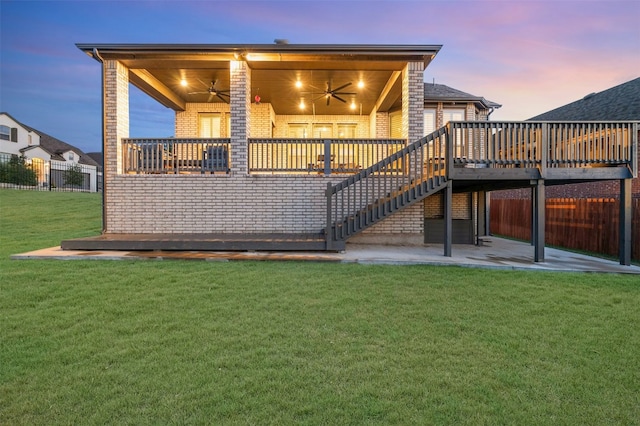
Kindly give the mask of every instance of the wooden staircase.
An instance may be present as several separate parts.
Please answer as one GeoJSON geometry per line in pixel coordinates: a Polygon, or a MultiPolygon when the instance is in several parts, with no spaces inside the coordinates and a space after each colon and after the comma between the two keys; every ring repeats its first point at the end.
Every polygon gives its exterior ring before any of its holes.
{"type": "Polygon", "coordinates": [[[415,142],[356,175],[350,177],[335,185],[329,184],[326,191],[327,201],[327,228],[325,232],[327,239],[327,251],[342,245],[348,238],[370,227],[395,213],[423,200],[447,187],[445,168],[447,129],[442,128],[415,142]],[[443,159],[436,162],[432,159],[443,159]],[[431,159],[426,163],[425,158],[431,159]]]}

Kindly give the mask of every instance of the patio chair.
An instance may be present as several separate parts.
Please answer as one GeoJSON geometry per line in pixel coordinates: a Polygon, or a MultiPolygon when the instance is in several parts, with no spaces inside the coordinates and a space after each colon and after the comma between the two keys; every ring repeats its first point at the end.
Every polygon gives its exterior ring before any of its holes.
{"type": "Polygon", "coordinates": [[[203,157],[202,169],[203,173],[208,172],[214,173],[215,172],[222,172],[229,173],[230,170],[228,164],[228,152],[226,147],[222,146],[211,146],[206,149],[203,153],[204,159],[203,157]]]}

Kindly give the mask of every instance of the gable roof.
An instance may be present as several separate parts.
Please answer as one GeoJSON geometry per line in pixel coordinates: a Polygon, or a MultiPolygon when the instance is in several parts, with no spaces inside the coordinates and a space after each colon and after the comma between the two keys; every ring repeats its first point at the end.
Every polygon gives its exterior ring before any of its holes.
{"type": "Polygon", "coordinates": [[[425,102],[433,101],[440,102],[474,102],[479,108],[488,109],[496,109],[501,107],[502,105],[488,100],[483,97],[473,95],[450,87],[442,84],[428,83],[424,83],[424,98],[425,102]]]}
{"type": "Polygon", "coordinates": [[[91,153],[86,153],[87,155],[88,156],[94,160],[99,166],[103,166],[103,156],[102,152],[89,152],[91,153]]]}
{"type": "Polygon", "coordinates": [[[79,155],[80,159],[77,163],[95,166],[100,165],[94,160],[88,156],[81,150],[74,146],[60,140],[43,132],[33,128],[17,120],[9,114],[5,112],[0,112],[0,114],[6,115],[29,132],[37,133],[40,137],[40,142],[39,146],[50,154],[52,160],[65,161],[64,157],[62,156],[65,152],[72,151],[79,155]]]}
{"type": "Polygon", "coordinates": [[[635,79],[603,91],[598,93],[594,93],[587,95],[581,99],[531,118],[528,120],[535,121],[571,121],[575,120],[588,121],[610,120],[621,121],[633,121],[640,120],[640,77],[635,79]]]}

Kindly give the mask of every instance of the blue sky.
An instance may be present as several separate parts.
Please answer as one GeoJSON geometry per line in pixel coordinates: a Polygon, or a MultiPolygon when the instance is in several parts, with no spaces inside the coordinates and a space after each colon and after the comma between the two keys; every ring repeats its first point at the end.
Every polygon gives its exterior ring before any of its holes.
{"type": "MultiPolygon", "coordinates": [[[[89,152],[101,150],[101,65],[78,50],[74,43],[272,43],[275,38],[286,38],[292,43],[442,44],[443,48],[425,72],[425,81],[440,83],[501,103],[503,107],[492,115],[492,120],[522,120],[640,76],[640,1],[541,0],[355,1],[244,1],[240,0],[214,1],[0,1],[0,110],[10,114],[20,121],[89,152]]],[[[173,135],[173,112],[157,104],[136,90],[131,91],[131,137],[166,137],[173,135]]]]}

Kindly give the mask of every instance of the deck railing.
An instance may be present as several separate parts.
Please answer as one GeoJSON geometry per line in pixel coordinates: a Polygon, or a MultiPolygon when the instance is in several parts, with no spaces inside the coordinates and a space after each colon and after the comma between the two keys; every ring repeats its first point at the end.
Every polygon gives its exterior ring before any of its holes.
{"type": "Polygon", "coordinates": [[[452,165],[477,165],[481,167],[538,167],[543,173],[545,168],[560,168],[600,167],[626,165],[637,172],[637,142],[638,124],[631,122],[450,122],[452,165]]]}
{"type": "Polygon", "coordinates": [[[406,140],[401,139],[255,139],[249,139],[249,173],[294,173],[347,174],[357,173],[402,149],[406,146],[406,140]]]}
{"type": "MultiPolygon", "coordinates": [[[[392,213],[433,192],[442,189],[447,180],[457,178],[460,173],[453,173],[456,167],[472,168],[539,169],[539,177],[545,178],[546,169],[556,168],[627,167],[622,176],[638,176],[638,122],[562,123],[554,122],[451,122],[444,127],[364,170],[334,185],[328,183],[326,192],[327,202],[326,237],[329,248],[336,241],[341,241],[383,219],[392,213]],[[393,164],[403,164],[390,172],[389,167],[393,164]]],[[[488,179],[507,179],[529,175],[515,174],[505,171],[486,175],[488,179]]],[[[590,175],[577,173],[575,179],[585,179],[590,175]]],[[[466,179],[471,175],[464,172],[466,179]]]]}
{"type": "Polygon", "coordinates": [[[230,169],[229,157],[230,147],[230,139],[184,139],[164,138],[162,139],[123,139],[123,151],[124,173],[143,173],[147,174],[168,173],[211,173],[220,172],[227,173],[230,169]]]}

